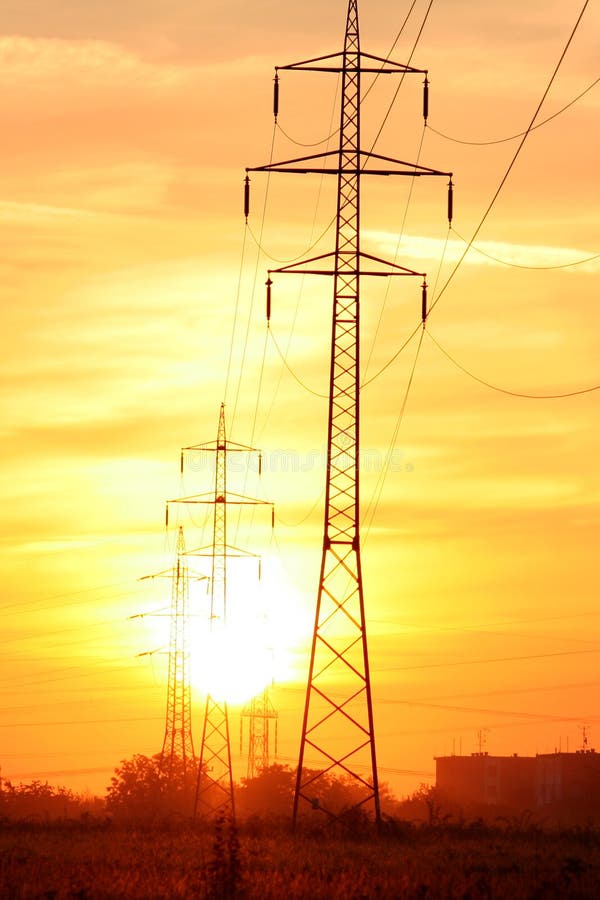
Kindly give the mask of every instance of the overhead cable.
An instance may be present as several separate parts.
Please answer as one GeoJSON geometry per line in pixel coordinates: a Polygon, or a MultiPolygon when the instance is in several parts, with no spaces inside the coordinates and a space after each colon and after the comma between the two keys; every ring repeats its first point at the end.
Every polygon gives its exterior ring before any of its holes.
{"type": "Polygon", "coordinates": [[[456,264],[439,293],[430,306],[430,312],[434,309],[451,282],[484,224],[509,176],[532,129],[548,94],[552,86],[589,3],[589,0],[585,0],[567,41],[540,100],[512,158],[492,198],[461,257],[456,264]]]}
{"type": "Polygon", "coordinates": [[[600,389],[600,384],[564,392],[549,394],[535,394],[512,390],[495,385],[476,375],[461,364],[435,339],[429,330],[427,330],[428,336],[445,357],[450,360],[453,364],[465,374],[477,382],[494,391],[516,397],[538,400],[559,399],[590,393],[600,389]]]}
{"type": "MultiPolygon", "coordinates": [[[[522,132],[506,137],[499,139],[483,141],[477,141],[463,140],[447,135],[428,124],[428,129],[441,137],[452,142],[472,146],[490,146],[512,141],[524,136],[528,132],[522,132]]],[[[592,83],[573,99],[559,110],[529,129],[531,131],[540,128],[560,115],[581,99],[586,94],[596,86],[600,80],[600,78],[596,78],[592,83]]]]}

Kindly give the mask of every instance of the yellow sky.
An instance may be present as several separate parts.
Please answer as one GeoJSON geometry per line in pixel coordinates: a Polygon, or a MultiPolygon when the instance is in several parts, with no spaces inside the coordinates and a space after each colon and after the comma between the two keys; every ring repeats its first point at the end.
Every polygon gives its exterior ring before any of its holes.
{"type": "MultiPolygon", "coordinates": [[[[335,76],[282,72],[279,129],[273,134],[271,103],[273,66],[341,49],[345,3],[287,5],[224,3],[206,9],[186,0],[72,5],[55,0],[28,0],[0,13],[2,165],[0,169],[0,298],[2,321],[2,601],[2,776],[28,778],[35,773],[73,787],[102,790],[120,758],[159,751],[164,731],[165,656],[137,656],[157,647],[157,621],[128,618],[161,605],[166,592],[136,579],[171,565],[174,537],[162,528],[165,499],[210,488],[210,470],[201,466],[179,482],[179,447],[214,438],[220,401],[225,400],[232,438],[263,447],[265,463],[260,485],[254,472],[231,487],[276,502],[275,541],[259,517],[235,530],[286,586],[273,617],[292,623],[293,679],[276,686],[281,756],[292,763],[297,755],[306,654],[320,558],[326,401],[331,284],[279,275],[273,290],[272,332],[304,388],[283,368],[272,340],[265,345],[264,284],[267,269],[307,251],[334,216],[334,185],[309,176],[253,176],[249,229],[241,215],[244,167],[274,160],[314,152],[292,142],[320,142],[337,125],[335,76]]],[[[364,571],[379,760],[383,778],[402,794],[427,778],[434,754],[477,749],[477,731],[485,728],[489,752],[534,753],[581,745],[581,723],[598,732],[598,392],[561,400],[527,400],[492,391],[455,368],[426,334],[386,481],[378,480],[391,443],[417,345],[414,341],[362,394],[364,571]]],[[[598,86],[561,114],[531,133],[477,240],[430,315],[430,334],[464,367],[486,381],[520,393],[561,393],[599,383],[597,282],[600,261],[552,269],[599,253],[598,86]]],[[[431,72],[430,117],[419,162],[455,173],[455,231],[447,235],[444,180],[407,179],[363,179],[363,248],[427,273],[432,296],[445,284],[499,184],[519,142],[467,145],[509,137],[526,129],[580,11],[579,2],[474,4],[434,3],[412,63],[431,72]]],[[[419,282],[363,283],[363,366],[368,380],[386,365],[419,321],[419,282]]],[[[590,4],[538,119],[557,113],[596,80],[599,10],[590,4]]],[[[406,80],[377,143],[377,152],[415,162],[422,136],[420,75],[406,80]]],[[[360,7],[362,49],[385,57],[408,10],[386,1],[363,2],[360,7]]],[[[370,147],[397,85],[381,77],[364,101],[363,138],[370,147]]],[[[427,6],[421,2],[392,54],[406,62],[427,6]]],[[[188,544],[206,540],[206,530],[187,520],[188,544]]],[[[331,230],[314,252],[331,249],[331,230]]],[[[236,755],[236,777],[246,772],[236,755]]]]}

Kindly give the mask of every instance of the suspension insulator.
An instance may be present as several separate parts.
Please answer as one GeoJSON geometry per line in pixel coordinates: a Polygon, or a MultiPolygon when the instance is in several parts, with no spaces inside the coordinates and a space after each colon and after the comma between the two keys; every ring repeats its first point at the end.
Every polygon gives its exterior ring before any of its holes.
{"type": "Polygon", "coordinates": [[[269,277],[266,283],[267,290],[266,299],[266,311],[267,325],[271,324],[270,323],[271,311],[271,291],[272,281],[269,277]]]}
{"type": "Polygon", "coordinates": [[[165,509],[165,527],[168,528],[169,518],[169,506],[167,502],[165,509]]]}
{"type": "Polygon", "coordinates": [[[448,185],[448,208],[447,212],[449,225],[451,225],[453,217],[453,184],[451,176],[448,185]]]}
{"type": "Polygon", "coordinates": [[[429,110],[429,83],[428,78],[426,73],[424,82],[423,97],[423,114],[424,122],[427,123],[428,116],[429,110]]]}
{"type": "Polygon", "coordinates": [[[276,69],[276,73],[274,79],[273,110],[275,122],[277,122],[279,105],[279,78],[276,69]]]}
{"type": "Polygon", "coordinates": [[[271,524],[272,530],[274,530],[275,522],[275,515],[274,506],[272,506],[271,524]]]}
{"type": "Polygon", "coordinates": [[[259,453],[258,462],[258,471],[259,477],[262,473],[262,452],[259,453]]]}
{"type": "Polygon", "coordinates": [[[246,221],[247,221],[249,215],[250,203],[250,180],[248,175],[246,175],[244,183],[244,213],[246,221]]]}
{"type": "Polygon", "coordinates": [[[261,581],[262,579],[262,560],[260,556],[258,559],[258,580],[261,581]]]}
{"type": "Polygon", "coordinates": [[[422,322],[425,323],[427,316],[427,284],[424,278],[422,285],[422,322]]]}
{"type": "Polygon", "coordinates": [[[184,469],[184,456],[183,451],[182,449],[180,456],[180,474],[183,475],[184,469]]]}

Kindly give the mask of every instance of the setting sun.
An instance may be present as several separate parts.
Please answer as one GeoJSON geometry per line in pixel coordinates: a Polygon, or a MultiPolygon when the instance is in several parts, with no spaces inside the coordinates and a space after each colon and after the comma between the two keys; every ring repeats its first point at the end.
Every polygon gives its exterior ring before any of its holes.
{"type": "Polygon", "coordinates": [[[208,616],[196,616],[190,631],[192,638],[190,648],[191,678],[193,687],[203,694],[209,693],[214,699],[227,701],[233,705],[241,705],[272,683],[286,683],[292,675],[294,651],[306,642],[308,632],[307,621],[287,577],[275,558],[263,565],[261,579],[246,576],[231,565],[227,591],[227,618],[224,625],[217,618],[210,624],[208,616]]]}

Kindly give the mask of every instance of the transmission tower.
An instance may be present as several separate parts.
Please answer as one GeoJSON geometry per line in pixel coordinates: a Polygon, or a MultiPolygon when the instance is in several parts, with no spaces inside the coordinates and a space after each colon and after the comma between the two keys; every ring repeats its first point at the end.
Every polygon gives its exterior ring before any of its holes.
{"type": "Polygon", "coordinates": [[[356,807],[364,807],[379,825],[380,812],[372,702],[360,552],[359,505],[360,275],[422,277],[422,318],[426,317],[426,276],[360,250],[360,191],[362,175],[448,176],[448,206],[450,219],[452,202],[452,174],[386,157],[360,148],[361,74],[424,74],[423,113],[428,118],[428,72],[362,52],[360,48],[357,0],[349,0],[343,51],[275,68],[274,114],[277,121],[279,102],[279,70],[295,70],[342,73],[339,149],[246,169],[244,206],[247,219],[249,211],[249,172],[321,173],[337,176],[337,201],[335,251],[269,271],[267,283],[267,321],[270,317],[272,274],[276,272],[332,276],[334,285],[329,390],[326,487],[323,546],[293,810],[295,826],[301,800],[335,820],[341,812],[326,799],[329,776],[340,776],[355,789],[356,807]],[[309,758],[311,770],[305,766],[305,753],[309,758]]]}
{"type": "Polygon", "coordinates": [[[195,762],[191,722],[191,692],[189,676],[189,656],[186,640],[186,633],[189,626],[188,619],[189,585],[183,528],[180,526],[178,533],[175,568],[173,573],[172,588],[166,724],[161,757],[161,770],[168,772],[170,780],[176,759],[181,761],[185,774],[188,764],[195,762]]]}
{"type": "MultiPolygon", "coordinates": [[[[160,770],[167,775],[169,783],[173,780],[176,768],[181,765],[185,774],[189,766],[195,766],[195,758],[192,734],[190,670],[190,657],[187,641],[189,626],[189,576],[183,528],[179,527],[178,533],[175,565],[171,569],[156,575],[145,576],[141,579],[167,577],[171,579],[170,636],[168,654],[168,677],[165,731],[160,759],[160,770]]],[[[195,580],[203,580],[205,576],[193,576],[195,580]]],[[[145,614],[131,617],[140,618],[145,614]]],[[[154,613],[150,615],[162,615],[162,613],[154,613]]]]}
{"type": "Polygon", "coordinates": [[[271,735],[274,739],[274,755],[277,756],[277,732],[278,714],[270,698],[269,686],[266,686],[260,694],[255,695],[242,711],[240,749],[242,749],[242,732],[244,719],[248,720],[248,752],[247,779],[253,779],[263,769],[269,766],[271,757],[270,757],[271,735]],[[274,733],[271,729],[271,723],[274,723],[274,733]]]}
{"type": "MultiPolygon", "coordinates": [[[[227,492],[227,457],[232,452],[255,453],[256,449],[226,440],[224,404],[221,404],[216,442],[208,442],[183,448],[181,454],[181,470],[183,474],[185,452],[215,452],[215,479],[213,492],[181,498],[167,502],[166,521],[168,527],[169,504],[207,504],[213,506],[213,538],[211,547],[192,551],[195,556],[209,556],[211,563],[210,628],[212,638],[224,633],[227,621],[227,564],[230,556],[254,556],[227,544],[227,506],[267,505],[271,507],[271,520],[273,526],[274,510],[272,503],[227,492]]],[[[214,698],[209,691],[206,698],[194,814],[206,820],[222,814],[234,822],[235,816],[228,709],[227,700],[214,698]]],[[[259,454],[259,473],[261,467],[259,454]]]]}

